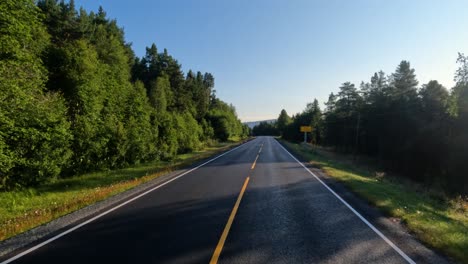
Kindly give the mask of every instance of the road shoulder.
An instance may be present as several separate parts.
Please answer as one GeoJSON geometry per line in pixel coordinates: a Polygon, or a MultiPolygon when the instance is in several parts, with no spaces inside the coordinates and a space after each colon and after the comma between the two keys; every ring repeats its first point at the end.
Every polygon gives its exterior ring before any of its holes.
{"type": "Polygon", "coordinates": [[[429,248],[420,241],[401,223],[396,219],[387,216],[377,208],[372,205],[352,192],[341,183],[335,179],[327,175],[320,169],[314,166],[290,148],[279,140],[277,141],[296,157],[302,163],[340,196],[373,225],[378,229],[412,259],[417,263],[454,263],[442,253],[429,248]]]}
{"type": "Polygon", "coordinates": [[[221,152],[216,153],[209,157],[199,160],[188,166],[157,177],[147,182],[122,192],[103,200],[89,205],[85,207],[55,219],[45,224],[36,227],[22,233],[0,242],[0,261],[6,260],[16,255],[29,248],[44,242],[51,238],[60,234],[73,227],[89,220],[119,205],[135,198],[160,186],[188,173],[197,168],[223,155],[240,147],[251,140],[247,140],[233,146],[221,152]]]}

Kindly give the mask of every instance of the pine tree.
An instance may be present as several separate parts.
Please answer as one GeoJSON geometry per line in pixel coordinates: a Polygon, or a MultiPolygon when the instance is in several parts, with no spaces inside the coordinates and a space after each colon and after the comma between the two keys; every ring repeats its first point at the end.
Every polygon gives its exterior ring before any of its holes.
{"type": "Polygon", "coordinates": [[[393,88],[393,92],[392,96],[398,100],[408,101],[414,99],[417,95],[417,88],[418,82],[415,74],[415,70],[410,67],[410,62],[403,60],[398,66],[394,74],[392,74],[390,83],[393,88]]]}
{"type": "Polygon", "coordinates": [[[287,113],[286,110],[282,109],[279,116],[277,120],[277,127],[279,131],[280,135],[283,135],[287,126],[291,123],[291,119],[287,113]]]}

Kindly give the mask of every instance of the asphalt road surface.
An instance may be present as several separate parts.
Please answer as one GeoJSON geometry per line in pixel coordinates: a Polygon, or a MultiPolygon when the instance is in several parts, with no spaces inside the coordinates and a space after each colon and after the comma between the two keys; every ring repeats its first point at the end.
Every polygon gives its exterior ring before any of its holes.
{"type": "Polygon", "coordinates": [[[272,137],[259,137],[121,207],[14,260],[6,260],[15,263],[217,263],[411,263],[412,259],[369,223],[339,198],[299,163],[272,137]]]}

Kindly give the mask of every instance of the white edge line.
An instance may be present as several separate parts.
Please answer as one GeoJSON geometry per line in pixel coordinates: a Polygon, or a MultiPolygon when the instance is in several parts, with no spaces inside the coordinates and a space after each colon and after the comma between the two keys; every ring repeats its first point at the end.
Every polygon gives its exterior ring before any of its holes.
{"type": "Polygon", "coordinates": [[[205,162],[204,163],[181,174],[171,179],[166,181],[161,184],[146,191],[133,198],[122,203],[94,217],[71,228],[43,242],[20,253],[0,263],[1,264],[7,264],[20,258],[38,249],[47,244],[80,228],[81,227],[90,223],[101,217],[106,215],[124,206],[133,201],[142,197],[155,190],[160,188],[197,169],[225,155],[243,146],[249,142],[246,142],[226,152],[221,154],[210,160],[205,162]]]}
{"type": "Polygon", "coordinates": [[[284,150],[297,162],[308,172],[317,180],[328,190],[339,200],[347,207],[361,220],[369,227],[389,245],[401,256],[409,263],[416,264],[412,259],[382,233],[373,225],[367,220],[340,196],[334,191],[325,183],[317,176],[311,171],[301,162],[295,157],[278,142],[277,142],[283,150],[284,150]]]}

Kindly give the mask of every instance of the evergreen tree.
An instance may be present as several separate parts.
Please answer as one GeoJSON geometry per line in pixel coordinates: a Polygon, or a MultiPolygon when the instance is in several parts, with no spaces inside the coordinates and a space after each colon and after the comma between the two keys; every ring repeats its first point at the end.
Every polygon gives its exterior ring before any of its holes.
{"type": "Polygon", "coordinates": [[[277,123],[260,122],[259,124],[254,127],[253,126],[252,132],[254,136],[275,136],[279,135],[279,131],[277,127],[277,123]]]}
{"type": "Polygon", "coordinates": [[[391,75],[391,79],[390,84],[393,88],[392,95],[395,99],[400,100],[407,101],[415,98],[417,94],[417,88],[418,82],[415,74],[415,70],[410,67],[410,62],[403,60],[398,66],[395,72],[391,75]]]}
{"type": "Polygon", "coordinates": [[[287,113],[286,110],[282,109],[279,116],[277,120],[277,127],[280,134],[280,135],[284,135],[283,134],[287,126],[291,123],[291,119],[287,113]]]}
{"type": "Polygon", "coordinates": [[[319,103],[317,99],[314,99],[314,100],[311,106],[311,119],[310,126],[312,127],[311,138],[311,142],[315,144],[318,144],[322,143],[322,134],[323,124],[322,126],[323,121],[322,116],[322,112],[319,103]]]}

